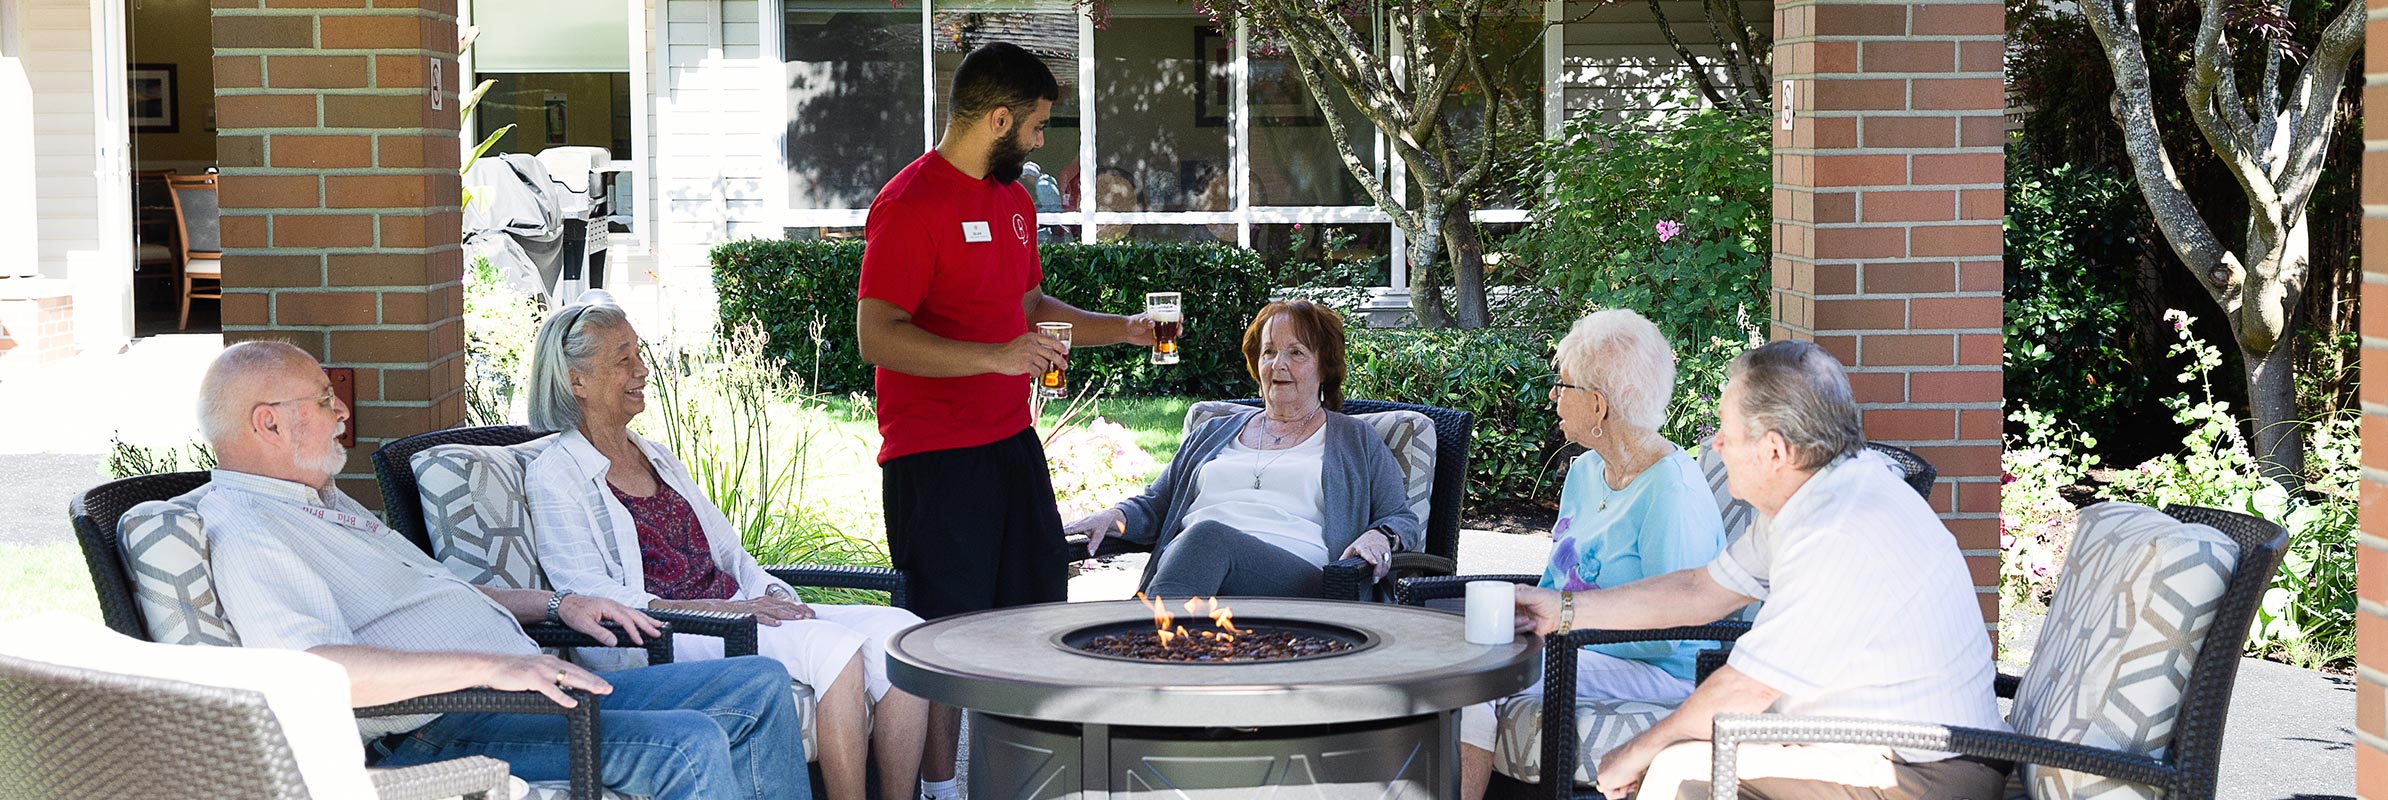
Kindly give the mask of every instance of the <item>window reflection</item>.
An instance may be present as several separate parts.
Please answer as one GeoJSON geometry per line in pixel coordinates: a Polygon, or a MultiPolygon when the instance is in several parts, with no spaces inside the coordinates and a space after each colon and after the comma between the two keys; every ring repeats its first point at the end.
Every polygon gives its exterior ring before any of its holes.
{"type": "Polygon", "coordinates": [[[1023,47],[1044,62],[1060,84],[1060,99],[1054,103],[1044,135],[1044,146],[1030,152],[1029,162],[1039,176],[1051,179],[1051,194],[1042,193],[1040,183],[1028,184],[1041,212],[1076,210],[1076,196],[1070,188],[1078,182],[1079,121],[1078,84],[1078,16],[1068,11],[944,11],[933,14],[930,28],[938,99],[935,117],[940,133],[951,119],[948,104],[953,76],[965,56],[973,49],[998,40],[1023,47]]]}
{"type": "Polygon", "coordinates": [[[1224,211],[1231,210],[1230,137],[1221,93],[1207,77],[1213,66],[1224,76],[1225,39],[1203,17],[1174,15],[1133,17],[1116,14],[1095,39],[1098,177],[1095,209],[1102,211],[1224,211]]]}
{"type": "Polygon", "coordinates": [[[785,164],[789,172],[791,208],[800,209],[866,208],[887,180],[922,153],[920,19],[917,10],[895,10],[882,4],[840,9],[810,3],[799,6],[792,4],[785,15],[785,81],[788,93],[788,121],[784,138],[785,164]]]}

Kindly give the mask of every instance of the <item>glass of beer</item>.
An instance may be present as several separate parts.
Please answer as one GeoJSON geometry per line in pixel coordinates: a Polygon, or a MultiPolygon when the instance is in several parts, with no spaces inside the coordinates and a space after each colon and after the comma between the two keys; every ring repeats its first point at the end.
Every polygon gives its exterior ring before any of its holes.
{"type": "MultiPolygon", "coordinates": [[[[1041,375],[1038,381],[1038,390],[1043,397],[1050,399],[1060,399],[1068,396],[1066,373],[1066,366],[1057,366],[1041,375]]],[[[1070,348],[1073,324],[1064,322],[1038,322],[1037,326],[1039,331],[1058,339],[1065,349],[1070,348]]]]}
{"type": "Polygon", "coordinates": [[[1155,324],[1154,334],[1155,340],[1151,350],[1150,362],[1154,364],[1179,364],[1180,356],[1177,341],[1183,334],[1183,315],[1180,292],[1153,292],[1146,295],[1146,314],[1155,324]]]}

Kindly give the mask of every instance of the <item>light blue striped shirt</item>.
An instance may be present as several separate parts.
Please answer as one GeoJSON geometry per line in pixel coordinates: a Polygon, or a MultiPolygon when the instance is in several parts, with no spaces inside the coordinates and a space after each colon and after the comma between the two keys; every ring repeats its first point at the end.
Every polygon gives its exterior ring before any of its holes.
{"type": "MultiPolygon", "coordinates": [[[[302,650],[331,645],[355,645],[407,651],[452,651],[528,655],[540,652],[510,612],[476,587],[456,577],[336,488],[315,489],[293,482],[217,468],[212,474],[213,489],[198,505],[212,544],[210,563],[226,615],[244,646],[302,650]]],[[[432,715],[358,720],[361,733],[370,737],[411,730],[433,719],[432,715]]]]}

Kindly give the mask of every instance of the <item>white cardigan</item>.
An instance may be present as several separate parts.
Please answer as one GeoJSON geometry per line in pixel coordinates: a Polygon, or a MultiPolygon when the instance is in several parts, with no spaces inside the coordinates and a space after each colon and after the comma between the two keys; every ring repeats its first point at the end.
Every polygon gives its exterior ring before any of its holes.
{"type": "MultiPolygon", "coordinates": [[[[646,591],[637,530],[628,509],[609,490],[606,478],[612,463],[577,429],[562,432],[557,442],[534,459],[525,472],[536,553],[550,583],[557,589],[614,600],[632,608],[645,608],[658,597],[646,591]]],[[[770,585],[787,585],[768,574],[744,548],[739,533],[695,483],[685,466],[664,448],[633,433],[630,440],[646,455],[658,476],[689,503],[706,538],[715,564],[738,581],[738,599],[761,596],[770,585]]]]}

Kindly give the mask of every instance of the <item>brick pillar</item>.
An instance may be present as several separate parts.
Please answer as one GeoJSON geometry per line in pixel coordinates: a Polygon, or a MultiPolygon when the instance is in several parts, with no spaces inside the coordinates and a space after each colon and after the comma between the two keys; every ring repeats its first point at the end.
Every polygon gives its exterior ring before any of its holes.
{"type": "Polygon", "coordinates": [[[226,340],[281,339],[299,345],[332,366],[355,368],[357,445],[340,482],[352,497],[379,506],[367,455],[384,441],[458,424],[463,421],[459,149],[456,80],[456,0],[212,0],[225,260],[223,319],[226,340]]]}
{"type": "Polygon", "coordinates": [[[2366,119],[2361,199],[2363,210],[2361,260],[2365,270],[2361,292],[2361,365],[2364,375],[2360,391],[2363,480],[2360,486],[2358,568],[2356,747],[2357,794],[2365,800],[2388,800],[2388,710],[2384,710],[2383,687],[2388,684],[2388,551],[2388,434],[2388,183],[2377,178],[2388,173],[2388,0],[2369,0],[2363,107],[2366,119]]]}
{"type": "Polygon", "coordinates": [[[1968,557],[1986,621],[1996,623],[2002,395],[2003,8],[1993,1],[1855,2],[1848,0],[1786,0],[1777,4],[1774,232],[1772,338],[1813,339],[1848,366],[1868,438],[1911,448],[1936,466],[1939,476],[1931,498],[1968,557]]]}

